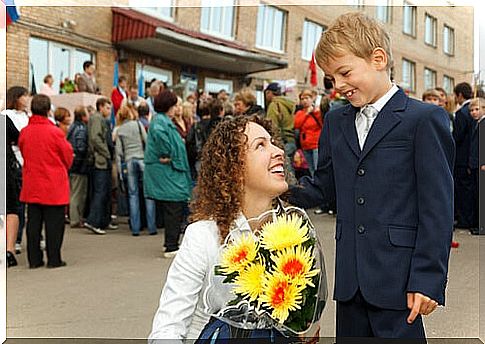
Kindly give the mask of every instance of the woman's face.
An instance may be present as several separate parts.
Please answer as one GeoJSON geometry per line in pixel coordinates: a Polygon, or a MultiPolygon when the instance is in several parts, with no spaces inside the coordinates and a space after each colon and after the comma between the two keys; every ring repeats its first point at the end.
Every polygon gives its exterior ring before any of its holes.
{"type": "Polygon", "coordinates": [[[17,110],[24,111],[26,111],[28,108],[30,100],[30,98],[28,94],[25,94],[18,98],[17,103],[17,110]]]}
{"type": "Polygon", "coordinates": [[[245,133],[248,139],[244,180],[245,178],[245,194],[251,193],[251,196],[273,198],[278,196],[287,190],[288,186],[285,179],[284,158],[284,151],[273,144],[270,134],[261,126],[253,122],[249,122],[246,128],[245,133]]]}
{"type": "Polygon", "coordinates": [[[305,95],[300,98],[300,102],[303,107],[306,108],[310,107],[313,103],[313,99],[312,97],[308,95],[305,95]]]}

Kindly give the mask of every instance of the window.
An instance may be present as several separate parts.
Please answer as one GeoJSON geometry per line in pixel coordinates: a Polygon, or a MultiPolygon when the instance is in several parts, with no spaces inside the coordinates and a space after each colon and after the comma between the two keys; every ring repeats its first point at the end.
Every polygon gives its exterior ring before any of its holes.
{"type": "Polygon", "coordinates": [[[411,61],[404,59],[403,58],[402,65],[402,81],[401,85],[403,89],[411,92],[415,92],[415,63],[411,61]]]}
{"type": "Polygon", "coordinates": [[[231,94],[233,93],[233,82],[232,80],[228,80],[211,78],[205,78],[205,84],[204,91],[208,93],[213,93],[217,94],[219,91],[224,90],[228,93],[231,94]]]}
{"type": "Polygon", "coordinates": [[[29,62],[31,66],[30,70],[29,81],[31,82],[33,73],[36,86],[38,90],[43,83],[43,79],[47,74],[51,74],[54,79],[54,83],[53,87],[56,92],[59,92],[60,82],[67,77],[74,81],[74,74],[83,72],[83,62],[95,59],[92,53],[81,49],[51,41],[31,37],[29,40],[29,62]]]}
{"type": "Polygon", "coordinates": [[[424,86],[425,90],[431,89],[436,87],[436,72],[430,69],[426,68],[424,70],[424,86]]]}
{"type": "Polygon", "coordinates": [[[143,0],[129,0],[130,7],[136,10],[152,16],[158,18],[170,21],[173,21],[174,11],[173,0],[158,0],[157,3],[161,6],[153,7],[143,7],[143,0]]]}
{"type": "Polygon", "coordinates": [[[425,43],[434,47],[436,47],[436,38],[437,26],[437,22],[436,18],[433,17],[426,13],[425,18],[425,43]]]}
{"type": "Polygon", "coordinates": [[[404,1],[403,14],[403,31],[404,33],[409,35],[414,36],[416,35],[416,6],[412,6],[404,1]]]}
{"type": "Polygon", "coordinates": [[[452,94],[454,89],[455,84],[454,83],[454,78],[450,77],[451,76],[444,75],[443,80],[443,87],[448,94],[452,94]]]}
{"type": "Polygon", "coordinates": [[[392,12],[391,0],[380,0],[375,3],[377,3],[376,10],[376,18],[382,22],[385,23],[390,23],[391,21],[391,10],[392,12]]]}
{"type": "Polygon", "coordinates": [[[364,0],[347,0],[348,5],[352,6],[356,8],[362,8],[364,5],[364,0]]]}
{"type": "Polygon", "coordinates": [[[444,26],[443,37],[443,48],[444,52],[448,55],[454,55],[455,41],[454,29],[446,25],[444,26]]]}
{"type": "MultiPolygon", "coordinates": [[[[164,20],[173,21],[174,11],[173,0],[157,0],[157,4],[160,6],[154,7],[144,7],[143,0],[129,0],[129,4],[133,9],[164,20]]],[[[144,5],[146,6],[146,0],[144,5]]]]}
{"type": "Polygon", "coordinates": [[[220,0],[214,1],[206,0],[202,0],[201,7],[202,5],[201,14],[201,31],[214,35],[223,37],[224,38],[234,38],[234,8],[235,10],[234,0],[220,0]]]}
{"type": "Polygon", "coordinates": [[[304,22],[302,38],[302,59],[309,61],[311,60],[312,54],[319,40],[323,30],[323,27],[319,25],[309,21],[305,20],[304,22]]]}
{"type": "MultiPolygon", "coordinates": [[[[156,79],[166,83],[169,87],[173,84],[173,80],[172,71],[159,68],[152,66],[147,65],[143,65],[142,73],[145,83],[149,83],[152,79],[156,79]]],[[[136,63],[136,69],[135,73],[137,80],[140,75],[140,70],[142,67],[141,63],[136,63]]],[[[146,85],[145,89],[150,86],[146,85]]]]}
{"type": "Polygon", "coordinates": [[[257,22],[257,30],[256,47],[283,53],[285,40],[286,13],[274,7],[266,5],[260,5],[259,8],[257,22]]]}

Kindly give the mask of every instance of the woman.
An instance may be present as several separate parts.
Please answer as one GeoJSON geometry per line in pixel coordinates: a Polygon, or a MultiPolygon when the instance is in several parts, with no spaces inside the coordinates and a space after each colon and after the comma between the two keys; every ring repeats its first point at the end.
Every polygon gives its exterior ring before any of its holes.
{"type": "Polygon", "coordinates": [[[313,93],[309,90],[303,90],[299,96],[300,102],[302,106],[302,109],[296,112],[294,122],[295,136],[299,137],[299,141],[310,170],[310,174],[313,176],[317,165],[318,157],[318,142],[321,130],[323,126],[323,121],[319,109],[316,109],[313,105],[313,93]]]}
{"type": "Polygon", "coordinates": [[[154,318],[150,339],[174,339],[197,338],[211,316],[205,312],[203,296],[209,282],[209,273],[218,260],[219,249],[234,224],[241,223],[246,219],[255,217],[272,208],[273,200],[289,188],[285,180],[284,165],[284,151],[273,142],[270,122],[255,117],[241,117],[223,121],[214,130],[203,149],[201,168],[192,205],[192,223],[187,228],[180,250],[172,264],[160,300],[160,304],[154,318]]]}
{"type": "Polygon", "coordinates": [[[150,124],[144,158],[145,165],[144,182],[144,192],[146,197],[155,200],[157,204],[157,208],[161,210],[165,225],[165,251],[163,255],[167,259],[175,256],[179,248],[179,240],[183,218],[183,209],[186,202],[190,199],[192,183],[185,145],[172,121],[175,115],[178,100],[176,95],[168,90],[164,90],[154,98],[155,115],[150,124]]]}
{"type": "Polygon", "coordinates": [[[68,109],[62,107],[58,107],[54,112],[54,116],[57,126],[65,133],[66,137],[68,132],[72,121],[70,113],[68,109]]]}
{"type": "Polygon", "coordinates": [[[35,95],[32,100],[31,107],[33,114],[29,121],[28,126],[21,131],[19,139],[19,147],[24,158],[23,177],[23,183],[20,195],[20,200],[28,205],[27,240],[28,246],[28,259],[30,268],[37,268],[44,265],[43,255],[40,245],[40,237],[43,224],[45,224],[47,261],[47,267],[54,268],[67,265],[61,258],[61,249],[64,232],[64,207],[69,204],[69,185],[68,172],[73,160],[73,150],[61,129],[52,124],[47,117],[51,108],[51,103],[49,97],[44,95],[35,95]]]}
{"type": "Polygon", "coordinates": [[[53,87],[54,81],[53,75],[49,74],[45,76],[43,80],[44,83],[41,88],[39,92],[39,94],[43,94],[49,96],[55,95],[57,94],[53,87]]]}
{"type": "Polygon", "coordinates": [[[182,99],[179,97],[177,97],[177,103],[175,109],[174,116],[172,120],[184,142],[185,144],[187,136],[192,124],[189,118],[185,117],[183,112],[182,99]]]}
{"type": "Polygon", "coordinates": [[[234,109],[236,115],[243,115],[247,116],[255,114],[259,115],[264,117],[265,113],[261,106],[256,104],[256,97],[253,92],[250,88],[243,88],[235,95],[234,100],[234,109]]]}
{"type": "MultiPolygon", "coordinates": [[[[121,163],[125,162],[127,166],[127,180],[122,182],[127,182],[130,220],[130,225],[133,236],[139,236],[142,225],[140,212],[139,193],[139,184],[143,179],[143,174],[145,169],[144,158],[144,149],[147,139],[147,135],[143,126],[140,122],[133,118],[133,112],[132,105],[122,105],[118,112],[118,119],[121,124],[117,130],[116,149],[116,159],[119,172],[121,169],[121,163]]],[[[157,235],[157,230],[155,220],[155,204],[153,200],[145,198],[146,215],[148,230],[150,235],[157,235]]]]}
{"type": "MultiPolygon", "coordinates": [[[[19,132],[28,125],[30,114],[29,110],[30,102],[30,98],[28,90],[26,88],[19,86],[13,86],[7,90],[6,98],[6,110],[1,111],[3,114],[10,118],[18,132],[19,132]]],[[[10,231],[11,233],[15,232],[16,237],[15,250],[16,253],[21,253],[21,247],[22,235],[25,222],[25,206],[22,202],[18,210],[18,225],[14,224],[10,225],[10,231]]],[[[20,189],[22,185],[22,168],[24,161],[20,152],[18,145],[15,144],[11,146],[16,159],[21,167],[17,171],[18,192],[20,193],[20,189]]]]}

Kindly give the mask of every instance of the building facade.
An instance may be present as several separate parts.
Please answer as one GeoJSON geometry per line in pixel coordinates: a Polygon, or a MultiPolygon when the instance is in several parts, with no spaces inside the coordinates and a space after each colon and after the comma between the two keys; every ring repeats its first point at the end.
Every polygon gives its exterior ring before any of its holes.
{"type": "MultiPolygon", "coordinates": [[[[155,78],[185,92],[200,89],[213,93],[225,88],[231,94],[246,85],[256,89],[260,103],[265,83],[275,80],[282,81],[294,97],[300,89],[310,87],[309,65],[313,49],[321,33],[340,14],[351,11],[361,11],[382,21],[392,37],[394,62],[393,79],[413,97],[420,98],[423,90],[440,85],[451,92],[455,83],[464,81],[471,82],[473,73],[473,7],[419,7],[416,2],[386,0],[379,6],[368,6],[361,0],[345,6],[277,5],[276,0],[241,6],[236,0],[226,0],[219,3],[228,6],[212,8],[209,0],[200,0],[200,7],[194,7],[194,1],[182,0],[167,0],[161,2],[174,6],[143,8],[136,7],[128,0],[125,7],[20,7],[20,20],[7,27],[7,87],[18,85],[31,87],[33,78],[38,89],[45,74],[53,74],[57,90],[60,81],[67,77],[73,79],[75,74],[82,71],[82,62],[93,59],[97,67],[96,78],[103,94],[109,95],[113,86],[114,61],[119,61],[119,74],[127,76],[130,83],[136,85],[142,74],[145,82],[155,78]]],[[[323,74],[319,69],[317,88],[323,92],[323,74]]]]}

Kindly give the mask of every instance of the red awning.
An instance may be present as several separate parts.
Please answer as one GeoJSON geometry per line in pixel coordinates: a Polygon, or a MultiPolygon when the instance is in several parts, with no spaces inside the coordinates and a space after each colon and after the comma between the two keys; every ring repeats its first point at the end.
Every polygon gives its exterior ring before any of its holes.
{"type": "Polygon", "coordinates": [[[163,28],[198,39],[226,46],[237,49],[250,51],[246,47],[235,42],[229,41],[202,33],[197,31],[193,31],[185,29],[171,23],[134,10],[122,8],[112,8],[113,16],[112,39],[113,43],[117,43],[122,41],[135,39],[152,38],[156,37],[156,29],[159,27],[163,28]]]}

